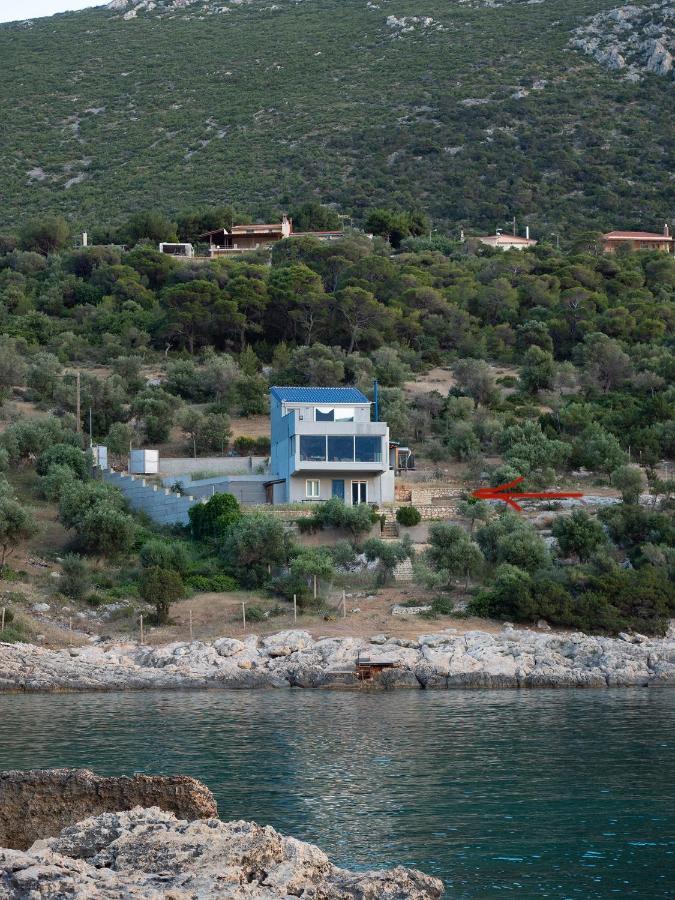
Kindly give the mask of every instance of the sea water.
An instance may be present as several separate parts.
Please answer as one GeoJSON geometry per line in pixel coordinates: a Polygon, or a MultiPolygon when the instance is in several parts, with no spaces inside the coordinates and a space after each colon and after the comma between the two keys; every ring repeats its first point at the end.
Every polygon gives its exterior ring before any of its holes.
{"type": "Polygon", "coordinates": [[[357,693],[285,690],[0,696],[0,769],[84,765],[101,774],[186,773],[203,781],[214,792],[222,819],[251,819],[322,847],[337,864],[360,869],[406,864],[443,877],[451,898],[675,898],[675,692],[668,689],[619,689],[357,693]]]}

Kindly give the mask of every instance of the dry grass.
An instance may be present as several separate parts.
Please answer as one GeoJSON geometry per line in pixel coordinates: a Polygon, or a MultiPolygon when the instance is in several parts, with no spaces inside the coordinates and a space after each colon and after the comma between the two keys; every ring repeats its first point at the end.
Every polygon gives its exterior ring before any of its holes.
{"type": "Polygon", "coordinates": [[[189,619],[192,610],[192,635],[195,640],[211,641],[221,637],[241,638],[248,634],[266,635],[293,628],[309,631],[313,637],[347,637],[368,638],[375,634],[384,633],[391,636],[411,639],[421,634],[453,627],[460,634],[477,629],[494,633],[501,631],[501,624],[475,618],[458,618],[451,616],[440,616],[431,620],[416,618],[407,619],[391,616],[391,606],[412,599],[419,599],[420,603],[429,602],[429,595],[424,591],[403,586],[386,588],[358,597],[351,590],[346,600],[347,616],[342,615],[341,592],[333,592],[327,601],[329,612],[298,612],[297,622],[293,618],[292,605],[281,600],[271,600],[254,592],[204,593],[171,606],[172,624],[147,630],[147,642],[153,645],[190,640],[189,619]],[[241,603],[266,609],[282,608],[285,612],[260,622],[248,622],[244,632],[241,603]]]}

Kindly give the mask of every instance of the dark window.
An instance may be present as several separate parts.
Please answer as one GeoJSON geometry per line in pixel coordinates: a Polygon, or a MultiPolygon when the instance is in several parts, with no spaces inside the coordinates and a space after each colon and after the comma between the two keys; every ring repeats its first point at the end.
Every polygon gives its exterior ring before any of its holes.
{"type": "Polygon", "coordinates": [[[328,436],[328,460],[334,462],[350,462],[354,461],[354,440],[352,436],[328,436]]]}
{"type": "Polygon", "coordinates": [[[335,420],[335,410],[332,408],[324,408],[316,407],[315,412],[315,421],[331,421],[331,422],[335,420]]]}
{"type": "Polygon", "coordinates": [[[382,456],[381,452],[382,448],[382,439],[378,437],[373,437],[357,436],[355,440],[355,458],[357,462],[381,462],[382,456]]]}
{"type": "Polygon", "coordinates": [[[326,440],[325,436],[316,436],[300,435],[300,457],[301,461],[326,461],[326,440]]]}

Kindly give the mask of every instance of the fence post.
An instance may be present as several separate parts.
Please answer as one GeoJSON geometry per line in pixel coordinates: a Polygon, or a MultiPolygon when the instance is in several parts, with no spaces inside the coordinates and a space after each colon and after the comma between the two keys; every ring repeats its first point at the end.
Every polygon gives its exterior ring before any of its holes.
{"type": "Polygon", "coordinates": [[[346,593],[344,589],[343,588],[342,595],[343,619],[344,618],[346,618],[346,593]]]}
{"type": "Polygon", "coordinates": [[[141,613],[140,618],[140,643],[143,644],[144,642],[144,635],[143,620],[143,616],[141,613]]]}
{"type": "Polygon", "coordinates": [[[193,630],[192,613],[192,609],[190,609],[189,612],[189,628],[190,640],[192,643],[193,637],[193,630]]]}
{"type": "Polygon", "coordinates": [[[3,605],[0,615],[0,632],[4,632],[5,624],[5,615],[6,609],[3,605]]]}
{"type": "Polygon", "coordinates": [[[244,633],[246,629],[246,622],[245,605],[245,601],[243,601],[242,604],[242,609],[243,627],[244,633]]]}
{"type": "Polygon", "coordinates": [[[317,598],[317,577],[315,574],[313,577],[313,596],[316,601],[317,598]]]}
{"type": "Polygon", "coordinates": [[[293,596],[293,608],[294,624],[297,620],[297,596],[295,593],[293,596]]]}

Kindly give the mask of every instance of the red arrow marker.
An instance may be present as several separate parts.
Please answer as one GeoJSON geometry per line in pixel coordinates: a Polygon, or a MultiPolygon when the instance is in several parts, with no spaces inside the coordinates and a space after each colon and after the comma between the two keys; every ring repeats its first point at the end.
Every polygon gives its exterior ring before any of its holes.
{"type": "Polygon", "coordinates": [[[493,488],[482,488],[475,490],[472,494],[473,498],[484,500],[500,500],[519,512],[524,511],[514,498],[519,500],[538,499],[578,499],[584,496],[582,492],[537,492],[525,493],[515,492],[510,490],[524,480],[524,476],[520,476],[512,481],[493,488]]]}

